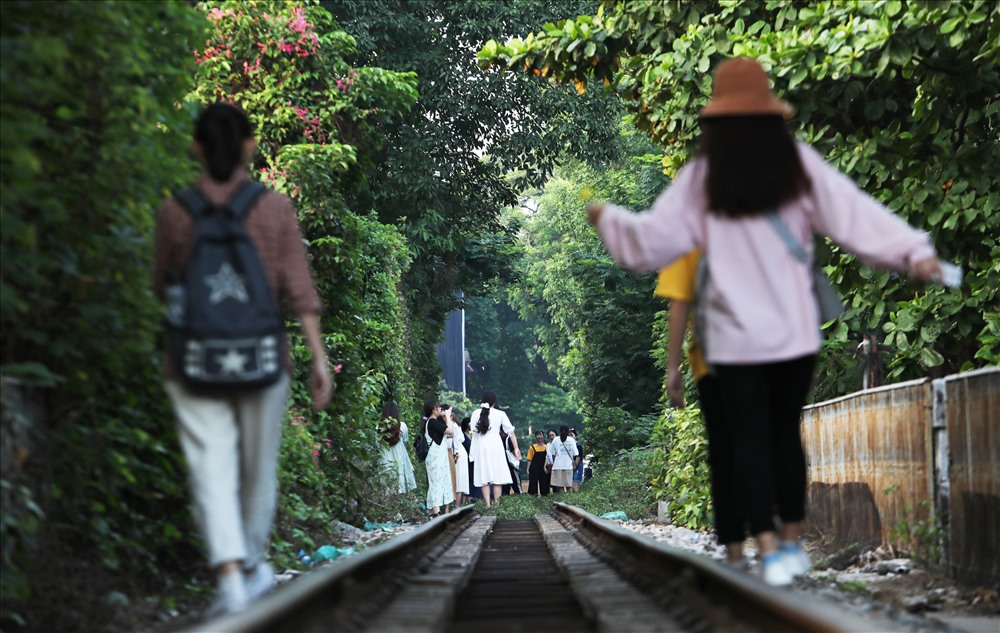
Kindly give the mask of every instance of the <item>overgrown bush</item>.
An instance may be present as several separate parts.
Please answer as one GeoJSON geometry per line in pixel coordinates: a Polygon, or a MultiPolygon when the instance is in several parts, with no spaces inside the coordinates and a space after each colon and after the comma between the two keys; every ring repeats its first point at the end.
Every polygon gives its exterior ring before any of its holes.
{"type": "Polygon", "coordinates": [[[38,3],[0,2],[0,36],[2,40],[0,170],[0,329],[2,333],[2,375],[34,405],[15,411],[6,393],[3,408],[5,434],[15,416],[22,440],[16,461],[4,464],[2,626],[21,623],[39,630],[65,629],[76,607],[94,610],[64,585],[67,578],[85,574],[91,591],[105,590],[115,575],[131,574],[155,582],[159,571],[179,569],[194,551],[177,446],[157,369],[159,308],[149,289],[153,209],[164,194],[193,175],[193,162],[187,159],[191,124],[188,111],[177,106],[192,84],[191,48],[204,28],[196,13],[186,3],[38,3]],[[42,593],[37,610],[26,607],[32,592],[42,593]]]}
{"type": "Polygon", "coordinates": [[[583,412],[587,421],[584,438],[586,451],[595,455],[595,461],[600,461],[624,451],[647,445],[659,418],[656,414],[637,416],[619,407],[606,406],[583,412]]]}
{"type": "Polygon", "coordinates": [[[652,493],[655,499],[669,503],[669,516],[672,523],[694,529],[711,527],[712,510],[707,436],[699,408],[690,406],[684,409],[666,409],[656,423],[652,436],[653,453],[649,465],[649,475],[652,493]]]}
{"type": "Polygon", "coordinates": [[[650,466],[655,458],[655,453],[644,446],[620,452],[595,467],[592,479],[583,484],[579,493],[566,495],[567,503],[579,506],[588,511],[599,516],[607,512],[622,511],[631,519],[641,519],[655,515],[655,500],[650,487],[650,466]]]}

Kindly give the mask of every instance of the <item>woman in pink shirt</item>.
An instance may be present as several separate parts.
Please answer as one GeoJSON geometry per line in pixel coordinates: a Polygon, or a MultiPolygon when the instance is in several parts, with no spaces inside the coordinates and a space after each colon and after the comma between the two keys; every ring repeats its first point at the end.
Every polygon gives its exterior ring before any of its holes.
{"type": "Polygon", "coordinates": [[[712,101],[700,112],[702,131],[699,152],[645,213],[636,214],[612,205],[594,204],[588,210],[590,222],[596,226],[613,258],[631,271],[644,272],[663,267],[695,248],[703,249],[708,275],[699,304],[704,313],[704,353],[717,378],[725,426],[734,447],[730,457],[739,487],[739,514],[758,542],[766,582],[783,585],[810,568],[809,560],[800,544],[800,525],[805,516],[806,464],[799,431],[800,409],[805,403],[820,342],[820,321],[810,266],[796,259],[770,216],[774,214],[811,259],[814,233],[827,236],[872,266],[909,271],[912,278],[923,281],[941,278],[940,265],[927,235],[907,225],[830,165],[812,148],[793,139],[783,122],[794,110],[771,93],[766,72],[755,60],[733,59],[720,63],[715,76],[712,101]],[[776,507],[783,524],[780,551],[772,516],[776,507]]]}

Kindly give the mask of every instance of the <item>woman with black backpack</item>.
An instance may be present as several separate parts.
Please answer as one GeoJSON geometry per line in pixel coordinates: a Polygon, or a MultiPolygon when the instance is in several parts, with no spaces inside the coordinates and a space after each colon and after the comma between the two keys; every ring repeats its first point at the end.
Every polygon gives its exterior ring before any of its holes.
{"type": "MultiPolygon", "coordinates": [[[[174,326],[187,324],[186,313],[194,303],[240,322],[252,319],[262,293],[270,292],[269,311],[285,304],[300,322],[312,355],[311,393],[315,409],[324,409],[330,401],[331,385],[319,322],[321,302],[316,294],[295,209],[288,197],[249,182],[248,164],[255,151],[253,129],[246,115],[235,106],[218,102],[205,109],[195,125],[195,151],[206,167],[194,187],[164,202],[157,213],[153,282],[156,295],[168,305],[168,319],[174,326]],[[194,265],[203,260],[194,245],[205,235],[201,228],[226,229],[225,238],[238,237],[241,257],[254,259],[255,270],[263,270],[263,281],[218,260],[214,269],[194,265]],[[195,289],[184,300],[176,301],[185,288],[195,289]]],[[[274,574],[264,557],[277,502],[277,467],[282,425],[290,382],[291,364],[280,318],[277,332],[252,349],[230,340],[212,356],[206,341],[189,341],[184,354],[168,354],[165,363],[165,386],[176,414],[178,434],[189,472],[189,488],[212,568],[217,574],[217,598],[209,614],[238,613],[274,586],[274,574]],[[208,378],[230,382],[207,391],[208,378]]],[[[215,324],[220,341],[236,329],[233,322],[223,319],[215,324]]],[[[169,340],[174,343],[182,329],[174,327],[169,340]]]]}

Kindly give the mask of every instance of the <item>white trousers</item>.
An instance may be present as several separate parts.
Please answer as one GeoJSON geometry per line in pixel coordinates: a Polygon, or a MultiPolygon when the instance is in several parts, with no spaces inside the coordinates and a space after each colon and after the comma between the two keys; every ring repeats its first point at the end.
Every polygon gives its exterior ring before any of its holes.
{"type": "Polygon", "coordinates": [[[180,442],[187,463],[195,516],[203,535],[212,567],[231,561],[242,561],[245,568],[252,568],[263,561],[276,507],[277,493],[276,471],[290,379],[286,372],[275,385],[260,390],[225,398],[208,397],[190,392],[177,380],[167,380],[165,386],[176,413],[180,442]]]}

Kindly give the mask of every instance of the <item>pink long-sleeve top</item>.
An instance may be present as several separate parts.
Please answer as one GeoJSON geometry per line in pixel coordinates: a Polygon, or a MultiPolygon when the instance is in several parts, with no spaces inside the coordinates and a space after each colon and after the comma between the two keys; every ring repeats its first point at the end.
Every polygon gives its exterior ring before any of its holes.
{"type": "MultiPolygon", "coordinates": [[[[818,352],[820,343],[819,316],[813,291],[810,267],[797,261],[765,215],[735,219],[709,212],[705,187],[707,161],[700,157],[688,164],[648,211],[638,214],[607,204],[596,226],[612,258],[634,272],[648,272],[664,266],[697,247],[704,251],[710,278],[700,303],[705,309],[707,360],[714,364],[751,364],[783,361],[818,352]]],[[[908,225],[859,188],[851,180],[827,163],[817,151],[803,143],[796,143],[803,166],[811,184],[811,191],[776,210],[811,258],[814,233],[823,234],[870,265],[902,271],[914,263],[936,255],[928,235],[908,225]]]]}

